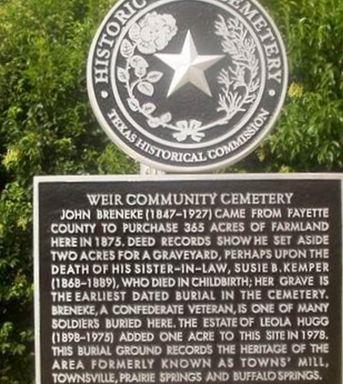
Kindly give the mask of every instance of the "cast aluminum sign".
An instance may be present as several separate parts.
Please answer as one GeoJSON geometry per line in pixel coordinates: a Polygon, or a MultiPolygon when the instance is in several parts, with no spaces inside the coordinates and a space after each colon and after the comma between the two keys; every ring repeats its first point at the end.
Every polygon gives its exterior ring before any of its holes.
{"type": "Polygon", "coordinates": [[[92,44],[88,64],[88,89],[92,107],[99,122],[110,138],[127,153],[137,160],[152,167],[173,172],[204,172],[235,163],[249,154],[265,138],[278,117],[286,95],[288,73],[287,60],[284,45],[276,26],[261,6],[253,0],[125,0],[116,4],[110,11],[101,25],[92,44]]]}
{"type": "Polygon", "coordinates": [[[342,384],[342,174],[299,174],[289,175],[252,175],[130,176],[71,176],[35,178],[34,195],[34,224],[36,384],[77,383],[131,384],[136,383],[255,383],[342,384]]]}

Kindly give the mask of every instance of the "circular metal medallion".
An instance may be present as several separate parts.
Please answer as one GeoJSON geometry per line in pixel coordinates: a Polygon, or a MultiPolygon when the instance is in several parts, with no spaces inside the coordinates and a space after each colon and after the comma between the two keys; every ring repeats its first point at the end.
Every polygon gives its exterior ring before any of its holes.
{"type": "Polygon", "coordinates": [[[99,29],[93,42],[88,63],[88,87],[91,103],[99,122],[111,139],[132,157],[155,168],[173,172],[204,172],[237,162],[251,152],[270,131],[281,109],[286,94],[288,71],[285,49],[279,33],[273,22],[260,5],[255,0],[124,0],[115,5],[106,17],[99,29]]]}

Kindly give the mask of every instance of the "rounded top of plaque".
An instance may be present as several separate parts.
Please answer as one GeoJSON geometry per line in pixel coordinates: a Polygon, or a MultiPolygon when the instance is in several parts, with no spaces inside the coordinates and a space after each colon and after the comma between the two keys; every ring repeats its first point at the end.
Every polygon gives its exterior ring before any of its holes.
{"type": "Polygon", "coordinates": [[[91,103],[98,120],[110,138],[132,157],[152,167],[172,172],[204,172],[235,163],[249,154],[270,131],[280,111],[286,95],[288,71],[285,49],[279,33],[272,20],[255,0],[122,0],[112,8],[101,25],[92,44],[88,64],[88,87],[91,103]]]}

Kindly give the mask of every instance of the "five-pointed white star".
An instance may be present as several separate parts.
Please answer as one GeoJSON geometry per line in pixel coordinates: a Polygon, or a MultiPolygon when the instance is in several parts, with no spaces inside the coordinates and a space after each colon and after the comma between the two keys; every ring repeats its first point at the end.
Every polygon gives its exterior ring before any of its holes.
{"type": "Polygon", "coordinates": [[[212,96],[211,91],[204,72],[220,60],[226,56],[224,55],[199,55],[190,31],[188,31],[182,50],[180,54],[156,54],[155,56],[172,68],[175,72],[167,96],[170,96],[180,88],[188,83],[191,83],[210,97],[212,96]]]}

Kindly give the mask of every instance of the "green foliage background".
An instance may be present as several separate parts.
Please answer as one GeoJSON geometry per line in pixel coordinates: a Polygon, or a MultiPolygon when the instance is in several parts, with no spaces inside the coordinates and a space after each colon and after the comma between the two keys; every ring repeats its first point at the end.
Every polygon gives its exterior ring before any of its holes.
{"type": "MultiPolygon", "coordinates": [[[[77,174],[108,174],[135,173],[138,166],[112,145],[94,119],[88,103],[86,90],[85,67],[89,46],[98,25],[112,4],[112,0],[0,0],[0,262],[0,384],[25,384],[33,381],[32,256],[32,179],[34,175],[77,174]]],[[[252,156],[229,171],[255,172],[328,171],[341,171],[343,166],[343,0],[263,0],[263,4],[267,7],[282,31],[288,50],[291,72],[287,104],[274,132],[252,156]]]]}

